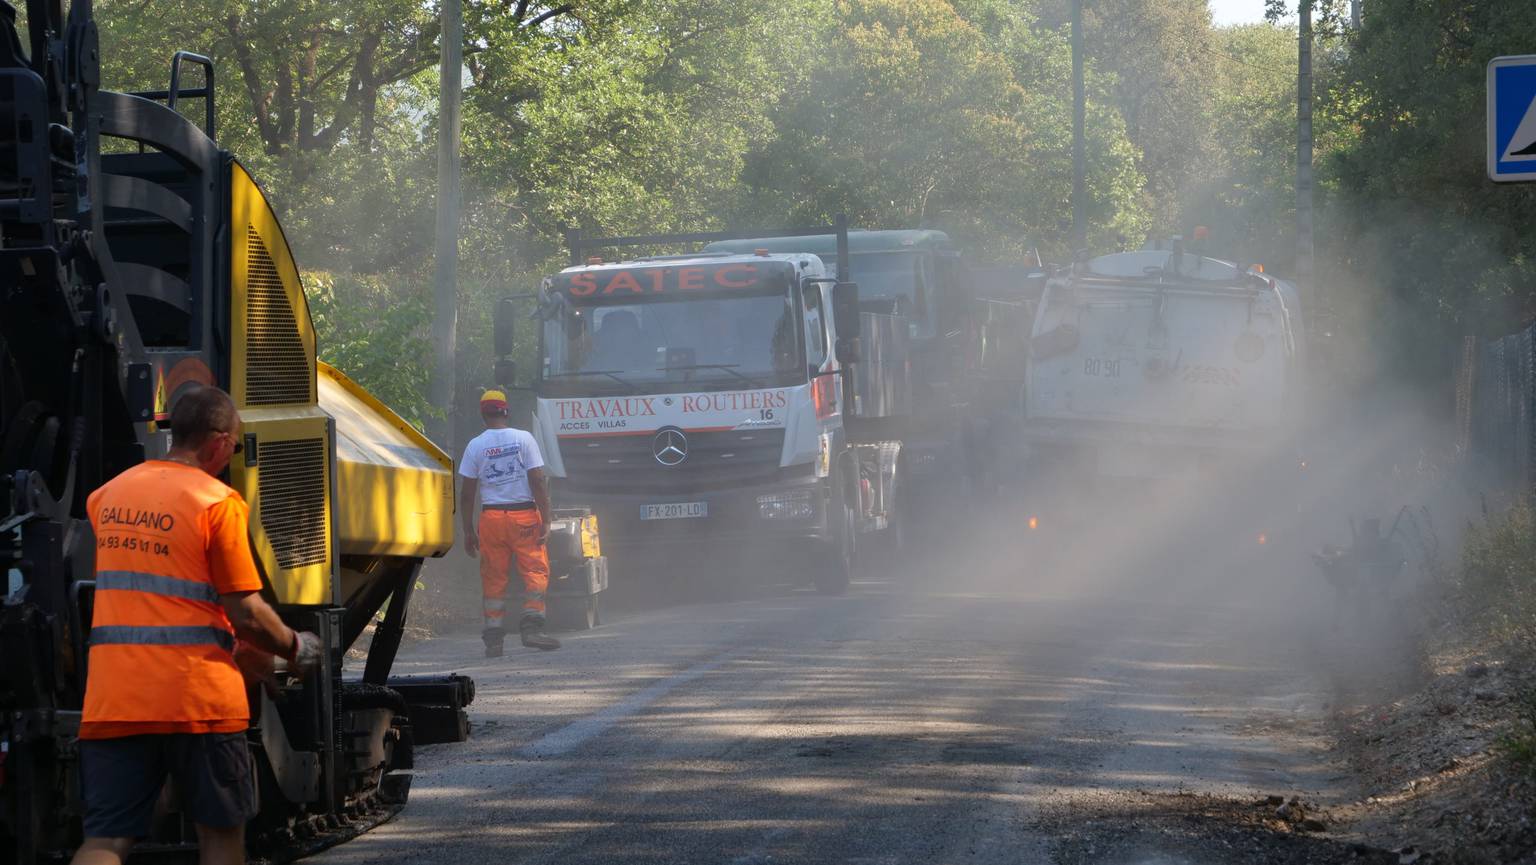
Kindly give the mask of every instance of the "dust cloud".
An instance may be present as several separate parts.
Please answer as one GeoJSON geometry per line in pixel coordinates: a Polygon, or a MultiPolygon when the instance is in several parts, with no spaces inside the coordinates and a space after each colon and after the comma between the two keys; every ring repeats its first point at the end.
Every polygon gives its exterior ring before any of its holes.
{"type": "MultiPolygon", "coordinates": [[[[1297,401],[1292,426],[1268,442],[1250,441],[1202,464],[1200,472],[1176,479],[1128,480],[1097,478],[1089,465],[1049,452],[1027,454],[1024,474],[1003,484],[979,517],[958,519],[946,537],[930,537],[903,566],[885,574],[865,574],[932,591],[974,592],[1051,602],[1106,600],[1141,606],[1158,631],[1205,641],[1211,655],[1300,667],[1330,688],[1330,703],[1387,699],[1419,687],[1424,675],[1424,648],[1449,568],[1456,564],[1461,531],[1478,511],[1478,501],[1453,472],[1454,429],[1448,402],[1405,385],[1378,383],[1348,392],[1316,384],[1297,401]],[[1326,569],[1330,555],[1343,563],[1326,569]]],[[[1125,635],[1080,631],[1086,649],[1125,635]]]]}
{"type": "MultiPolygon", "coordinates": [[[[1152,480],[1106,479],[1070,454],[1031,450],[1002,425],[1000,445],[1021,471],[1010,473],[988,493],[973,489],[954,471],[945,490],[914,501],[903,547],[897,552],[877,539],[863,546],[852,594],[887,593],[901,597],[901,608],[920,609],[933,594],[983,595],[1016,602],[1062,605],[1063,615],[1100,601],[1139,607],[1150,632],[1199,640],[1209,656],[1299,667],[1329,688],[1328,701],[1342,703],[1388,698],[1418,687],[1424,674],[1423,647],[1448,570],[1456,561],[1460,534],[1480,505],[1453,469],[1454,428],[1450,400],[1367,373],[1368,387],[1335,388],[1316,374],[1296,402],[1288,429],[1266,440],[1244,441],[1188,477],[1152,480]],[[1358,534],[1364,549],[1373,533],[1382,539],[1377,563],[1326,574],[1318,554],[1350,550],[1358,534]]],[[[612,602],[629,609],[759,598],[787,591],[810,591],[812,558],[793,546],[736,548],[717,544],[695,550],[683,544],[648,556],[625,551],[613,564],[612,602]]],[[[1122,619],[1107,617],[1101,634],[1087,620],[1072,632],[1087,650],[1124,638],[1122,619]]]]}
{"type": "MultiPolygon", "coordinates": [[[[1455,468],[1454,400],[1447,387],[1423,387],[1394,376],[1381,339],[1343,347],[1315,338],[1313,351],[1298,360],[1304,371],[1286,430],[1239,443],[1186,478],[1112,481],[1066,453],[1032,450],[1018,437],[1017,418],[1006,418],[993,428],[994,445],[1010,468],[989,492],[970,488],[959,471],[948,472],[947,489],[907,501],[913,512],[900,550],[877,539],[863,546],[852,594],[889,593],[914,610],[933,594],[992,595],[1012,601],[1066,604],[1104,600],[1141,607],[1158,631],[1206,641],[1208,653],[1298,665],[1327,685],[1333,702],[1375,701],[1414,689],[1424,674],[1424,645],[1448,571],[1457,561],[1461,531],[1479,513],[1480,503],[1455,468]],[[1357,538],[1382,538],[1376,564],[1325,572],[1318,555],[1348,553],[1357,538]],[[1334,369],[1350,370],[1342,384],[1334,369]]],[[[810,589],[814,559],[805,548],[709,544],[684,542],[653,552],[611,549],[608,607],[615,612],[753,598],[810,589]]],[[[1085,627],[1074,632],[1086,647],[1125,637],[1085,627]]],[[[474,579],[462,580],[465,609],[473,606],[474,579]]]]}

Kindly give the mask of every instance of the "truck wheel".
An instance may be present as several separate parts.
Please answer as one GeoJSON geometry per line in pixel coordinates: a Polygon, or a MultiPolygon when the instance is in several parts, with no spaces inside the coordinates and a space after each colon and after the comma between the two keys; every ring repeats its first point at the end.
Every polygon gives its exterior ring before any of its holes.
{"type": "Polygon", "coordinates": [[[818,592],[824,595],[837,596],[847,593],[856,561],[856,528],[855,515],[852,509],[844,505],[841,509],[843,514],[842,527],[835,545],[824,553],[815,573],[815,584],[818,592]]]}

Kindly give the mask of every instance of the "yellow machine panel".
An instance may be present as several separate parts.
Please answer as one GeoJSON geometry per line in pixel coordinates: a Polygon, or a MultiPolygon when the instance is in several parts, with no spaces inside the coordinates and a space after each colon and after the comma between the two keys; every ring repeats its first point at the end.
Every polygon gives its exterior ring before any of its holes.
{"type": "Polygon", "coordinates": [[[602,554],[600,544],[598,528],[598,517],[594,514],[587,514],[582,518],[581,531],[583,554],[589,558],[599,558],[602,554]]]}
{"type": "Polygon", "coordinates": [[[278,603],[319,605],[335,603],[333,575],[335,571],[331,502],[332,474],[330,420],[314,407],[301,416],[290,410],[241,410],[247,453],[236,457],[230,466],[232,484],[250,504],[253,549],[278,603]]]}
{"type": "Polygon", "coordinates": [[[319,405],[334,419],[337,438],[336,470],[338,495],[335,510],[337,543],[343,556],[378,555],[418,557],[441,555],[453,545],[454,485],[452,461],[437,446],[341,372],[323,363],[319,364],[319,405]],[[367,495],[347,494],[366,489],[367,495]]]}
{"type": "Polygon", "coordinates": [[[314,605],[347,602],[389,570],[382,558],[415,559],[444,554],[453,543],[454,487],[452,459],[344,374],[316,360],[316,339],[297,267],[273,211],[250,176],[236,163],[231,170],[231,254],[232,392],[242,416],[249,452],[231,468],[232,482],[252,506],[252,543],[278,603],[314,605]]]}
{"type": "Polygon", "coordinates": [[[232,316],[232,392],[240,407],[311,406],[316,403],[316,338],[296,264],[275,215],[259,188],[238,162],[231,166],[232,316]]]}
{"type": "Polygon", "coordinates": [[[241,165],[232,163],[230,180],[232,395],[241,412],[247,451],[231,465],[231,481],[252,506],[251,532],[254,551],[278,603],[314,605],[336,603],[336,560],[332,522],[333,456],[335,451],[330,420],[317,405],[315,335],[297,268],[276,216],[258,186],[241,165]]]}

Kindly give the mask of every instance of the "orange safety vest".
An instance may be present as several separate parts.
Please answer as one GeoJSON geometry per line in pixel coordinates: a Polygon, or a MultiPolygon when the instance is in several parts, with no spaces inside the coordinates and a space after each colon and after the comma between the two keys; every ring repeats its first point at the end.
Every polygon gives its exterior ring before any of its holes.
{"type": "Polygon", "coordinates": [[[243,679],[231,653],[236,636],[220,602],[220,592],[258,590],[261,586],[253,565],[242,573],[214,575],[209,556],[214,508],[235,508],[218,522],[227,531],[247,531],[248,507],[233,489],[197,468],[167,461],[149,461],[126,471],[91,494],[87,508],[96,539],[96,585],[81,739],[93,739],[152,733],[238,732],[248,727],[249,709],[243,679]]]}

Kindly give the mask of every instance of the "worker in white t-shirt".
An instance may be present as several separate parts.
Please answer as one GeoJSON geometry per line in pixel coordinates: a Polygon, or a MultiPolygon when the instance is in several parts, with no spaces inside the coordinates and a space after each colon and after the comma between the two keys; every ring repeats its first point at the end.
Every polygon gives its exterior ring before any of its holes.
{"type": "Polygon", "coordinates": [[[468,443],[458,470],[463,480],[458,511],[462,514],[466,551],[472,556],[480,555],[485,627],[483,634],[487,658],[502,656],[505,633],[503,622],[509,573],[514,561],[525,584],[525,602],[519,625],[522,645],[550,652],[560,647],[559,641],[545,634],[545,601],[549,572],[546,543],[550,527],[551,509],[542,458],[534,437],[527,431],[509,427],[507,396],[500,390],[488,390],[481,396],[480,411],[487,430],[468,443]],[[476,520],[476,494],[482,503],[476,520]]]}

